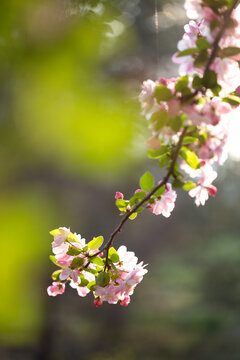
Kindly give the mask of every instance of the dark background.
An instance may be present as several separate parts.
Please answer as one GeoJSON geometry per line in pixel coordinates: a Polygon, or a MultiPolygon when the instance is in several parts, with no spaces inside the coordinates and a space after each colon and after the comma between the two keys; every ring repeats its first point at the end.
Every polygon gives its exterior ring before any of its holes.
{"type": "MultiPolygon", "coordinates": [[[[128,198],[138,186],[138,180],[144,171],[151,170],[158,180],[164,175],[154,162],[147,160],[144,142],[149,134],[137,100],[141,82],[149,77],[170,76],[177,75],[177,69],[170,60],[183,33],[183,25],[187,22],[182,1],[158,1],[159,21],[159,33],[157,39],[154,24],[155,2],[150,0],[87,1],[53,0],[2,0],[0,4],[0,154],[1,174],[0,181],[1,257],[0,360],[37,359],[136,360],[238,360],[240,355],[240,221],[239,163],[230,159],[219,171],[217,198],[209,200],[205,207],[197,208],[187,193],[179,192],[175,210],[169,219],[145,213],[126,225],[115,245],[124,244],[148,265],[149,272],[136,290],[127,308],[105,304],[97,310],[93,305],[92,295],[82,299],[70,287],[62,297],[50,298],[45,291],[51,282],[50,274],[55,269],[48,258],[51,251],[51,239],[49,231],[60,226],[70,227],[88,240],[102,234],[106,239],[119,221],[118,211],[114,204],[115,191],[122,191],[128,198]]],[[[239,151],[234,142],[238,131],[234,127],[230,149],[233,158],[238,159],[239,151]]]]}

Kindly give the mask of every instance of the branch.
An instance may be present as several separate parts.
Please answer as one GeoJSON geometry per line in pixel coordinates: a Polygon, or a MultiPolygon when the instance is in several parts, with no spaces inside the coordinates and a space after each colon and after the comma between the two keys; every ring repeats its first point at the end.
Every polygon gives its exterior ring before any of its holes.
{"type": "Polygon", "coordinates": [[[166,185],[170,177],[173,173],[174,167],[178,158],[179,152],[181,148],[183,140],[185,136],[187,131],[187,127],[185,127],[179,139],[179,141],[174,151],[172,160],[171,165],[166,175],[160,183],[150,192],[137,204],[125,215],[120,223],[111,234],[109,240],[106,245],[99,253],[103,252],[101,251],[106,251],[106,259],[105,270],[108,266],[108,255],[109,249],[111,246],[116,236],[122,229],[124,225],[130,216],[137,211],[137,209],[141,207],[144,203],[148,201],[155,192],[162,186],[166,185]]]}

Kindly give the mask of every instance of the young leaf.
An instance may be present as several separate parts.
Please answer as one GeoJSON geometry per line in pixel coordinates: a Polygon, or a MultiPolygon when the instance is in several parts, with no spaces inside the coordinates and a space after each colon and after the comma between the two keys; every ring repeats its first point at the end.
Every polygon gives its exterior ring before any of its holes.
{"type": "Polygon", "coordinates": [[[107,286],[110,280],[110,276],[109,274],[105,272],[101,272],[96,279],[96,285],[102,287],[103,287],[107,286]]]}
{"type": "Polygon", "coordinates": [[[114,247],[111,247],[109,250],[109,257],[113,263],[115,263],[119,262],[119,256],[117,252],[114,247]]]}
{"type": "Polygon", "coordinates": [[[223,49],[222,48],[220,55],[222,58],[226,57],[230,57],[235,56],[239,54],[240,54],[240,48],[238,47],[228,47],[223,49]]]}
{"type": "Polygon", "coordinates": [[[166,125],[168,118],[168,112],[166,110],[162,109],[161,109],[157,112],[153,113],[153,114],[150,119],[149,122],[155,124],[153,125],[155,130],[156,131],[157,131],[161,129],[162,127],[166,125]]]}
{"type": "Polygon", "coordinates": [[[129,216],[130,221],[131,220],[134,220],[137,216],[137,212],[135,212],[129,216]]]}
{"type": "Polygon", "coordinates": [[[161,186],[154,194],[156,196],[160,196],[164,193],[166,189],[165,186],[161,186]]]}
{"type": "Polygon", "coordinates": [[[155,90],[154,95],[158,102],[164,101],[168,101],[173,97],[172,93],[166,86],[162,85],[158,85],[155,90]]]}
{"type": "Polygon", "coordinates": [[[81,282],[79,285],[80,287],[84,287],[88,285],[89,283],[90,282],[86,279],[85,279],[83,275],[80,276],[81,282]]]}
{"type": "Polygon", "coordinates": [[[56,259],[54,255],[50,255],[49,258],[53,263],[54,264],[59,267],[63,268],[64,267],[58,264],[56,259]]]}
{"type": "Polygon", "coordinates": [[[94,265],[102,266],[100,267],[104,266],[105,263],[104,262],[100,257],[96,256],[97,257],[93,257],[89,259],[91,263],[96,264],[94,265]]]}
{"type": "Polygon", "coordinates": [[[152,175],[148,170],[140,179],[140,185],[141,189],[147,192],[151,191],[154,185],[154,179],[152,175]]]}
{"type": "Polygon", "coordinates": [[[182,147],[180,154],[182,158],[186,161],[188,165],[194,169],[198,169],[200,166],[200,164],[197,156],[194,152],[189,150],[188,148],[184,147],[182,147]]]}
{"type": "Polygon", "coordinates": [[[74,258],[70,266],[71,269],[74,269],[82,267],[83,263],[84,263],[84,259],[80,257],[75,257],[77,258],[74,258]]]}
{"type": "Polygon", "coordinates": [[[212,46],[207,40],[205,37],[200,37],[196,40],[196,44],[197,46],[200,50],[204,50],[212,47],[212,46]]]}
{"type": "Polygon", "coordinates": [[[91,291],[95,291],[95,289],[96,281],[92,281],[88,283],[87,288],[91,291]]]}
{"type": "Polygon", "coordinates": [[[94,237],[93,240],[92,240],[88,243],[88,247],[90,250],[94,250],[99,248],[102,244],[104,240],[103,236],[97,236],[99,237],[94,237]]]}
{"type": "Polygon", "coordinates": [[[186,136],[183,140],[182,144],[185,145],[198,141],[198,139],[194,137],[188,136],[186,136]]]}
{"type": "Polygon", "coordinates": [[[72,246],[70,246],[67,252],[67,255],[71,256],[75,256],[79,255],[82,251],[81,249],[76,248],[72,246]]]}
{"type": "Polygon", "coordinates": [[[56,281],[59,281],[59,276],[62,270],[56,270],[56,271],[52,273],[52,279],[56,281]]]}
{"type": "Polygon", "coordinates": [[[207,88],[213,89],[214,88],[218,85],[217,82],[217,75],[215,71],[211,70],[207,70],[204,75],[202,79],[202,81],[203,85],[207,88]]]}
{"type": "Polygon", "coordinates": [[[196,183],[192,181],[188,181],[182,186],[184,190],[189,191],[196,187],[196,183]]]}
{"type": "Polygon", "coordinates": [[[162,155],[159,159],[159,161],[158,165],[159,167],[163,167],[167,165],[170,159],[170,157],[166,154],[162,155]]]}
{"type": "Polygon", "coordinates": [[[187,49],[186,49],[178,53],[177,57],[180,57],[192,55],[200,51],[199,50],[198,48],[189,48],[187,49]]]}

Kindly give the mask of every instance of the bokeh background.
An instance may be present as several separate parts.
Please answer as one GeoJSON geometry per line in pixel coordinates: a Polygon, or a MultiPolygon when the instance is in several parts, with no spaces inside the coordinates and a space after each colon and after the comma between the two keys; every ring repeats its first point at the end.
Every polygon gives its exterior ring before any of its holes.
{"type": "Polygon", "coordinates": [[[51,238],[48,231],[60,226],[66,226],[79,233],[89,241],[95,235],[103,235],[106,239],[119,221],[118,211],[114,204],[115,191],[121,191],[129,197],[138,186],[138,180],[144,171],[151,170],[158,180],[163,174],[152,161],[147,160],[144,142],[149,134],[137,100],[141,83],[145,78],[169,77],[177,74],[177,67],[171,63],[171,57],[182,34],[186,19],[182,0],[44,0],[0,0],[0,161],[1,165],[0,188],[1,257],[0,316],[0,360],[48,359],[53,360],[77,359],[84,360],[238,360],[240,356],[240,220],[240,184],[239,149],[237,135],[240,128],[233,124],[229,150],[231,159],[219,170],[217,198],[209,200],[205,208],[197,208],[186,193],[180,192],[174,213],[167,219],[147,213],[128,223],[116,242],[124,244],[148,265],[149,272],[137,288],[130,304],[127,308],[105,304],[98,310],[93,305],[91,296],[81,299],[71,287],[65,295],[54,298],[47,297],[46,288],[51,282],[50,274],[55,268],[48,258],[51,251],[51,238]],[[157,37],[154,21],[155,3],[158,7],[159,31],[157,37]]]}

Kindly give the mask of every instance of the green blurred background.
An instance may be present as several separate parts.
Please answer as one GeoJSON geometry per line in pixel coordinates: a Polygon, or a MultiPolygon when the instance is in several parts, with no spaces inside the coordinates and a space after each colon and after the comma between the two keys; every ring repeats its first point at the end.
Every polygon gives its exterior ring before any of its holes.
{"type": "Polygon", "coordinates": [[[125,359],[172,360],[238,360],[240,356],[240,221],[239,164],[231,160],[219,171],[218,196],[203,208],[196,208],[187,194],[179,193],[175,211],[169,220],[146,213],[126,226],[118,241],[125,244],[148,264],[149,273],[135,292],[130,305],[126,308],[105,304],[100,310],[93,307],[91,295],[83,300],[70,288],[63,297],[49,298],[46,293],[54,267],[48,259],[51,249],[50,229],[65,225],[90,240],[95,234],[107,237],[119,220],[118,212],[114,204],[114,191],[123,191],[128,198],[137,187],[138,178],[147,169],[152,170],[158,180],[163,175],[153,162],[146,159],[144,142],[149,133],[137,101],[141,82],[148,77],[175,76],[178,69],[169,61],[183,32],[183,24],[187,22],[183,8],[183,1],[158,1],[159,35],[157,39],[154,24],[155,0],[0,0],[0,159],[1,163],[0,202],[2,269],[0,319],[0,359],[52,359],[121,360],[125,359]]]}

